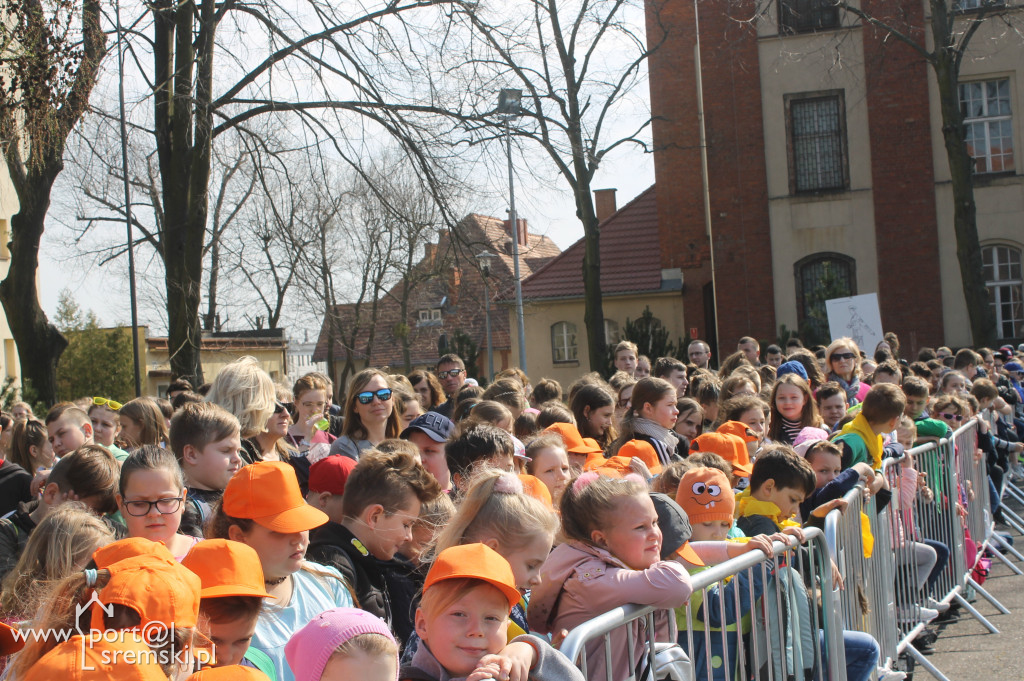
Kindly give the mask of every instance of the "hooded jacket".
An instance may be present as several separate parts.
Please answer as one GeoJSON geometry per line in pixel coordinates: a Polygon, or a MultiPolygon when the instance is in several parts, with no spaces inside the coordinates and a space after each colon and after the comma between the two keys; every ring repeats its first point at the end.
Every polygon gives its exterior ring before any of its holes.
{"type": "MultiPolygon", "coordinates": [[[[658,561],[645,570],[630,569],[606,550],[577,541],[570,541],[555,547],[541,569],[541,584],[532,591],[527,612],[527,618],[531,631],[546,634],[564,629],[569,630],[613,608],[628,604],[650,605],[664,610],[684,606],[692,591],[689,575],[682,564],[671,561],[658,561]]],[[[627,631],[624,627],[610,633],[610,641],[613,678],[629,678],[642,656],[646,638],[643,618],[630,623],[634,639],[633,650],[627,648],[627,631]]],[[[605,679],[605,657],[602,637],[586,646],[588,677],[605,679]]],[[[674,641],[676,636],[674,618],[667,618],[668,630],[660,640],[674,641]]]]}

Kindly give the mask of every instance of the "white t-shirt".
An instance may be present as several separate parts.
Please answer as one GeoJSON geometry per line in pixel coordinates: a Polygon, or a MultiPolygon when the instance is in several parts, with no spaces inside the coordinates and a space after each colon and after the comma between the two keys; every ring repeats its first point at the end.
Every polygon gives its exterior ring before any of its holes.
{"type": "Polygon", "coordinates": [[[285,655],[285,646],[291,636],[323,611],[338,607],[354,607],[353,599],[343,584],[344,579],[337,569],[304,560],[303,566],[318,571],[335,575],[337,579],[322,577],[310,573],[303,569],[292,574],[293,590],[289,603],[283,607],[274,603],[274,599],[266,599],[250,646],[262,651],[272,659],[277,669],[278,681],[294,681],[294,676],[287,663],[285,655]]]}

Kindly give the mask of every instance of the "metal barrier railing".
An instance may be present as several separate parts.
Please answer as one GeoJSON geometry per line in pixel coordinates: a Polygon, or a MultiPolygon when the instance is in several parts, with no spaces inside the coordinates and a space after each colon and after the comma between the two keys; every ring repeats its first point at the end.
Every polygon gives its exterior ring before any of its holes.
{"type": "Polygon", "coordinates": [[[889,505],[879,510],[875,496],[864,500],[863,484],[846,495],[847,511],[832,511],[826,519],[826,539],[847,585],[839,600],[846,627],[871,634],[878,641],[884,658],[896,659],[902,652],[912,657],[937,679],[947,679],[912,643],[928,624],[922,614],[928,604],[957,602],[993,634],[999,631],[964,598],[963,589],[968,586],[1005,613],[1010,612],[973,580],[971,572],[984,550],[990,551],[1021,575],[1021,571],[1000,554],[991,543],[1005,543],[993,530],[988,470],[984,458],[977,455],[977,423],[974,419],[955,431],[951,438],[913,448],[901,458],[884,460],[882,471],[893,495],[889,505]],[[924,570],[930,563],[919,564],[919,559],[938,560],[938,554],[921,540],[937,541],[950,549],[946,563],[928,586],[924,570]],[[867,516],[873,544],[870,555],[866,555],[860,515],[862,510],[867,516]]]}
{"type": "MultiPolygon", "coordinates": [[[[846,681],[843,634],[831,581],[830,555],[822,533],[816,529],[807,529],[805,546],[775,542],[773,559],[756,550],[692,575],[693,594],[687,605],[670,614],[680,626],[676,640],[664,640],[666,629],[656,627],[656,613],[662,618],[667,611],[633,605],[616,608],[573,629],[559,648],[579,666],[586,678],[593,678],[587,671],[598,660],[604,660],[605,680],[668,678],[678,681],[730,681],[735,678],[755,678],[781,681],[790,677],[846,681]],[[630,633],[637,619],[645,623],[640,632],[646,636],[646,652],[628,678],[612,670],[611,632],[623,627],[630,633]]],[[[626,650],[632,649],[633,641],[630,636],[626,650]]]]}

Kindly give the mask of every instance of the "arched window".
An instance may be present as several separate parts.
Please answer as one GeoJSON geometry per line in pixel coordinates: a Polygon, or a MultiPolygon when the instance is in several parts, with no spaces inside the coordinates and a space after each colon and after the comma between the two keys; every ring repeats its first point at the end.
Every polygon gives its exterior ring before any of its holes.
{"type": "Polygon", "coordinates": [[[1003,244],[997,244],[982,247],[984,277],[989,293],[990,303],[993,307],[996,320],[998,338],[1009,339],[1024,336],[1024,280],[1022,276],[1022,259],[1021,250],[1012,246],[1003,244]]]}
{"type": "Polygon", "coordinates": [[[563,321],[555,323],[551,327],[551,340],[553,361],[556,363],[564,362],[577,361],[577,354],[576,325],[570,322],[563,321]]]}
{"type": "Polygon", "coordinates": [[[832,299],[852,296],[856,294],[855,260],[840,253],[817,253],[796,262],[795,269],[798,318],[800,334],[805,344],[828,344],[830,337],[825,301],[832,299]]]}
{"type": "Polygon", "coordinates": [[[618,322],[605,318],[604,322],[605,334],[605,339],[606,345],[611,345],[616,344],[622,340],[620,328],[618,322]]]}

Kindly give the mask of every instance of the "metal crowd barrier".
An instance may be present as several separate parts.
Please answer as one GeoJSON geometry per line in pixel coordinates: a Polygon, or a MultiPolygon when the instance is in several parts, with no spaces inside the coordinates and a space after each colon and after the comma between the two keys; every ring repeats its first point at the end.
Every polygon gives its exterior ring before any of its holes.
{"type": "Polygon", "coordinates": [[[963,597],[966,586],[978,593],[1006,615],[1010,612],[972,578],[975,565],[986,551],[1009,566],[1016,574],[1023,574],[993,544],[997,544],[1019,556],[993,529],[988,472],[984,458],[977,456],[977,422],[973,419],[953,433],[953,437],[913,448],[903,458],[884,460],[882,471],[889,483],[893,500],[880,511],[874,495],[865,501],[863,484],[846,494],[847,511],[832,511],[826,519],[825,537],[846,584],[838,600],[845,627],[872,634],[879,643],[884,663],[906,653],[938,680],[948,679],[914,647],[913,641],[926,627],[921,614],[929,599],[942,603],[958,603],[992,633],[1000,632],[963,597]],[[924,539],[937,541],[949,548],[949,559],[930,589],[918,580],[917,543],[924,539]],[[861,511],[867,516],[870,535],[867,546],[861,524],[861,511]],[[912,457],[914,470],[909,472],[903,463],[912,457]],[[972,542],[976,551],[967,551],[972,542]]]}
{"type": "MultiPolygon", "coordinates": [[[[693,594],[688,604],[674,613],[635,605],[618,607],[573,629],[559,648],[592,680],[587,667],[604,658],[606,681],[624,681],[613,676],[610,632],[642,620],[641,632],[646,639],[645,655],[628,679],[642,681],[667,678],[676,681],[728,681],[754,678],[771,681],[783,681],[789,677],[834,681],[846,681],[842,628],[832,583],[828,549],[823,534],[814,528],[806,530],[807,541],[802,547],[775,542],[773,559],[756,550],[691,575],[693,594]],[[656,626],[656,616],[662,618],[667,614],[681,624],[676,640],[658,640],[667,630],[656,626]]],[[[632,650],[634,641],[630,632],[626,650],[632,650]]]]}

